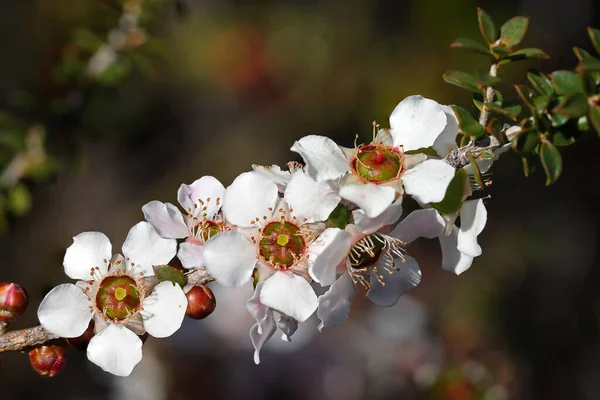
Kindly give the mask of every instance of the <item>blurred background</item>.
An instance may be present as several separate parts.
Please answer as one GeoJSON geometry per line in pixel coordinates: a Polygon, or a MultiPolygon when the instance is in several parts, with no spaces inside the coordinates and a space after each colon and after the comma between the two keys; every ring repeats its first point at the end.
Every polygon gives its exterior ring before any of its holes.
{"type": "MultiPolygon", "coordinates": [[[[483,7],[498,25],[514,15],[532,16],[524,47],[541,47],[553,58],[543,62],[526,62],[508,66],[501,74],[513,83],[521,82],[528,67],[547,72],[576,65],[572,45],[592,50],[584,28],[600,25],[600,4],[593,0],[508,0],[504,2],[463,0],[290,0],[284,1],[152,0],[3,0],[0,16],[0,161],[0,280],[18,282],[30,292],[30,310],[12,326],[16,329],[37,325],[36,308],[48,289],[67,280],[61,265],[64,252],[75,234],[93,229],[109,235],[116,253],[131,226],[142,219],[141,206],[154,199],[176,203],[177,187],[210,173],[227,185],[253,163],[283,165],[297,156],[288,150],[294,140],[308,134],[328,135],[341,144],[352,145],[355,134],[368,141],[373,119],[388,127],[388,115],[405,96],[416,94],[475,110],[468,93],[442,82],[441,75],[447,69],[487,70],[486,59],[448,48],[455,37],[479,37],[475,7],[483,7]]],[[[423,283],[392,308],[374,308],[360,292],[353,299],[351,317],[344,325],[317,333],[315,317],[302,325],[290,344],[280,340],[277,333],[263,350],[259,367],[254,365],[248,331],[253,322],[243,307],[252,290],[250,286],[234,290],[211,285],[218,299],[215,313],[203,321],[186,320],[181,330],[166,340],[149,339],[144,346],[144,358],[129,378],[114,378],[87,361],[85,353],[69,348],[67,369],[53,379],[42,379],[31,370],[26,354],[2,354],[0,398],[5,399],[300,399],[338,400],[382,399],[499,400],[510,399],[600,399],[600,230],[599,140],[591,133],[576,145],[564,149],[564,174],[554,186],[545,188],[542,170],[525,179],[518,156],[509,153],[494,165],[493,185],[489,190],[487,229],[479,236],[484,252],[460,278],[442,270],[438,241],[415,242],[409,250],[423,268],[423,283]]],[[[507,84],[504,98],[516,96],[507,84]]]]}

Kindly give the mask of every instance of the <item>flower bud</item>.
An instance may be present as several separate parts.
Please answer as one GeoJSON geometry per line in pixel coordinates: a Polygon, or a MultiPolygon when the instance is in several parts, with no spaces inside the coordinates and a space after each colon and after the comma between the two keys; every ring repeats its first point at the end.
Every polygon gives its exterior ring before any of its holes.
{"type": "Polygon", "coordinates": [[[202,319],[210,315],[216,307],[216,300],[212,291],[204,285],[196,285],[186,290],[186,295],[188,302],[186,313],[187,316],[194,319],[202,319]]]}
{"type": "Polygon", "coordinates": [[[0,285],[0,321],[7,322],[11,322],[24,313],[28,305],[28,296],[26,291],[20,285],[6,282],[2,282],[0,285]]]}
{"type": "Polygon", "coordinates": [[[40,375],[44,377],[54,377],[64,368],[66,361],[66,344],[64,340],[56,340],[46,344],[38,345],[29,350],[29,357],[32,368],[40,375]]]}
{"type": "Polygon", "coordinates": [[[85,332],[81,335],[79,337],[66,339],[69,344],[75,348],[79,350],[86,350],[90,340],[94,337],[94,322],[95,321],[91,320],[85,332]]]}

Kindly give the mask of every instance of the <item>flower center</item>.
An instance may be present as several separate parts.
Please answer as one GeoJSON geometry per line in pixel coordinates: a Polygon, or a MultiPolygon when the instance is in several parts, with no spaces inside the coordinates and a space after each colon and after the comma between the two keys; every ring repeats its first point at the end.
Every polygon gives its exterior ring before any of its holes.
{"type": "Polygon", "coordinates": [[[263,228],[262,237],[259,242],[260,254],[274,269],[281,270],[285,270],[291,267],[298,258],[302,256],[306,246],[299,227],[289,222],[271,222],[263,228]]]}
{"type": "Polygon", "coordinates": [[[352,268],[357,269],[364,269],[374,264],[380,257],[385,246],[385,241],[379,240],[379,236],[376,234],[372,234],[362,239],[353,246],[349,255],[349,263],[352,268]]]}
{"type": "Polygon", "coordinates": [[[136,281],[132,278],[128,276],[111,276],[104,279],[100,284],[96,298],[96,305],[107,317],[113,320],[124,320],[137,310],[140,305],[140,295],[137,288],[136,281]]]}
{"type": "Polygon", "coordinates": [[[218,233],[220,233],[223,229],[222,225],[210,220],[204,220],[201,221],[192,228],[192,232],[195,239],[201,243],[203,243],[214,236],[218,233]]]}
{"type": "Polygon", "coordinates": [[[353,170],[364,180],[371,182],[381,183],[399,178],[405,168],[403,155],[398,148],[389,146],[373,145],[360,146],[357,156],[352,163],[353,170]]]}

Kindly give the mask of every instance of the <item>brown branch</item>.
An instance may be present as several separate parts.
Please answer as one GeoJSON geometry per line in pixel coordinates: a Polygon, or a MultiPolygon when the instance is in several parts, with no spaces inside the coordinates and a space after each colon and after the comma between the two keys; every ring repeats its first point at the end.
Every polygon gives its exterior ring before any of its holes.
{"type": "MultiPolygon", "coordinates": [[[[0,334],[0,353],[11,351],[22,351],[32,346],[45,343],[58,338],[58,336],[49,332],[41,326],[34,327],[5,333],[0,334]]],[[[203,267],[198,269],[194,270],[187,275],[188,280],[188,284],[194,285],[205,284],[215,280],[203,267]]],[[[1,330],[5,325],[0,325],[1,330]]]]}

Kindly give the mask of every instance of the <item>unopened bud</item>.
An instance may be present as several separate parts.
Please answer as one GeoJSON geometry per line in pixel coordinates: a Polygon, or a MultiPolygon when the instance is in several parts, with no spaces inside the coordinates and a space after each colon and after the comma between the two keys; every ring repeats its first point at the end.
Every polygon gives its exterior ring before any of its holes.
{"type": "Polygon", "coordinates": [[[28,305],[28,296],[26,291],[19,285],[14,283],[2,282],[0,285],[0,321],[7,322],[11,322],[24,313],[28,305]]]}
{"type": "Polygon", "coordinates": [[[88,345],[90,341],[94,335],[94,324],[93,320],[91,320],[86,330],[83,334],[78,337],[74,338],[68,338],[67,341],[69,344],[79,350],[86,350],[88,345]]]}
{"type": "Polygon", "coordinates": [[[190,288],[185,287],[186,296],[188,301],[188,305],[186,311],[187,316],[194,319],[202,319],[210,315],[216,307],[216,300],[212,291],[204,285],[197,285],[190,288]]]}
{"type": "Polygon", "coordinates": [[[46,344],[38,345],[29,350],[29,357],[32,368],[40,375],[44,377],[54,377],[64,368],[66,361],[66,344],[64,340],[56,340],[46,344]]]}

